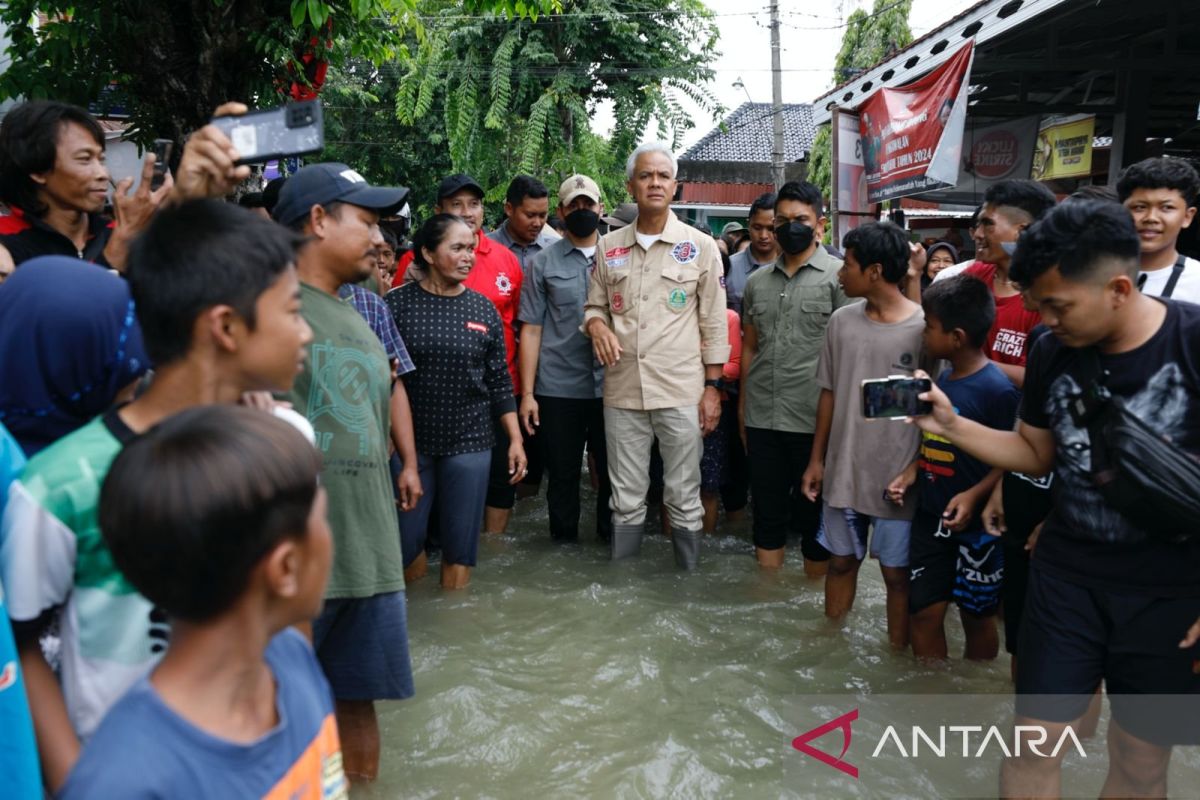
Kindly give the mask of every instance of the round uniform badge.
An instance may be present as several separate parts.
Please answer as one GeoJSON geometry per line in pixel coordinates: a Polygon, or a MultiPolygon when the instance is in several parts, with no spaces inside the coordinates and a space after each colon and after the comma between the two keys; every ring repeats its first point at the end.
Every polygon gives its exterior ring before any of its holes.
{"type": "Polygon", "coordinates": [[[670,291],[668,298],[668,306],[674,310],[681,310],[686,306],[687,298],[686,292],[682,289],[677,288],[670,291]]]}
{"type": "Polygon", "coordinates": [[[611,307],[614,312],[621,312],[624,308],[624,300],[621,293],[614,293],[611,300],[611,307]]]}
{"type": "Polygon", "coordinates": [[[511,294],[513,287],[512,282],[508,275],[504,273],[499,273],[495,280],[495,284],[498,291],[501,295],[506,296],[511,294]]]}
{"type": "Polygon", "coordinates": [[[692,241],[685,241],[676,244],[672,250],[672,256],[677,263],[682,264],[692,263],[698,256],[699,250],[698,246],[692,241]]]}

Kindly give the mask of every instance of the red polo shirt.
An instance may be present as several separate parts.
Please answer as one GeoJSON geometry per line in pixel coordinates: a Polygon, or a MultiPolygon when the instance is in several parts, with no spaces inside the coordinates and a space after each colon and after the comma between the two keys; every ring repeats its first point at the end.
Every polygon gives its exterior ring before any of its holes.
{"type": "MultiPolygon", "coordinates": [[[[476,259],[473,267],[464,283],[466,287],[482,294],[490,300],[497,309],[504,326],[507,363],[515,394],[522,394],[516,356],[517,352],[514,324],[518,312],[523,276],[519,261],[509,249],[494,242],[480,231],[477,235],[476,259]]],[[[402,285],[413,258],[411,250],[400,259],[393,287],[402,285]]]]}

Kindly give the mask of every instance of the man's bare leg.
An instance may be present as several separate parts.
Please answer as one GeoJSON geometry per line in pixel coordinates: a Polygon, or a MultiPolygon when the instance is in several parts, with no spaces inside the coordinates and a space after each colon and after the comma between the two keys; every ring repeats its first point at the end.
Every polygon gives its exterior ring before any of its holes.
{"type": "Polygon", "coordinates": [[[996,615],[981,616],[971,613],[960,608],[960,616],[966,636],[965,656],[966,660],[989,661],[995,659],[999,652],[999,636],[996,615]]]}
{"type": "Polygon", "coordinates": [[[418,556],[404,569],[403,573],[406,584],[411,583],[426,575],[428,571],[428,563],[426,553],[422,550],[418,556]]]}
{"type": "Polygon", "coordinates": [[[1149,797],[1167,797],[1167,773],[1172,749],[1147,742],[1125,731],[1114,718],[1109,724],[1108,733],[1109,771],[1099,797],[1106,798],[1149,797]]]}
{"type": "Polygon", "coordinates": [[[1055,747],[1068,726],[1078,731],[1079,719],[1068,723],[1047,722],[1017,715],[1014,719],[1014,726],[1037,726],[1045,731],[1045,739],[1041,739],[1042,731],[1024,732],[1020,741],[1009,744],[1014,756],[1003,759],[1000,777],[1000,796],[1006,798],[1056,798],[1060,796],[1061,765],[1067,751],[1066,747],[1059,749],[1055,747]],[[1036,742],[1037,750],[1047,755],[1038,755],[1029,745],[1036,742]],[[1058,749],[1058,756],[1050,754],[1058,749]]]}
{"type": "Polygon", "coordinates": [[[835,619],[843,617],[852,607],[856,595],[857,575],[862,562],[853,556],[844,556],[832,555],[825,584],[825,613],[827,617],[835,619]]]}
{"type": "Polygon", "coordinates": [[[487,506],[485,510],[483,533],[488,534],[502,534],[506,532],[511,514],[511,509],[504,509],[487,506]]]}
{"type": "Polygon", "coordinates": [[[786,547],[781,547],[773,549],[767,549],[756,547],[755,552],[756,557],[759,567],[766,569],[778,569],[784,566],[786,547]]]}
{"type": "Polygon", "coordinates": [[[443,589],[460,589],[464,588],[469,584],[471,568],[470,566],[457,564],[449,564],[443,561],[441,569],[441,585],[443,589]]]}
{"type": "Polygon", "coordinates": [[[826,577],[829,571],[829,560],[816,561],[804,558],[804,570],[806,577],[815,579],[826,577]]]}
{"type": "Polygon", "coordinates": [[[945,633],[945,618],[949,603],[945,600],[928,606],[911,615],[910,624],[912,650],[917,659],[928,661],[941,661],[948,659],[948,646],[945,633]]]}
{"type": "Polygon", "coordinates": [[[1103,682],[1096,689],[1088,708],[1081,721],[1078,732],[1081,739],[1089,739],[1095,736],[1097,730],[1102,707],[1102,696],[1103,682]]]}
{"type": "Polygon", "coordinates": [[[378,776],[381,749],[379,728],[373,701],[356,701],[336,700],[335,705],[335,714],[342,751],[344,773],[351,783],[367,783],[375,780],[378,776]]]}
{"type": "Polygon", "coordinates": [[[888,637],[892,647],[899,650],[907,649],[909,645],[909,567],[880,567],[886,588],[886,608],[888,637]]]}
{"type": "Polygon", "coordinates": [[[707,534],[715,534],[717,526],[719,512],[718,505],[718,496],[716,492],[701,491],[701,501],[703,509],[702,526],[703,532],[707,534]]]}

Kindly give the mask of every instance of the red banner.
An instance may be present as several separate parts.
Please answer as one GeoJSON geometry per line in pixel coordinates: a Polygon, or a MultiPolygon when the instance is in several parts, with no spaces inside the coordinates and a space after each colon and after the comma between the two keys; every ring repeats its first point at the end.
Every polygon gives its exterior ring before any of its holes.
{"type": "Polygon", "coordinates": [[[968,42],[947,61],[929,74],[906,86],[878,90],[859,107],[860,125],[869,201],[873,203],[955,185],[957,180],[966,110],[968,78],[973,57],[973,40],[968,42]]]}

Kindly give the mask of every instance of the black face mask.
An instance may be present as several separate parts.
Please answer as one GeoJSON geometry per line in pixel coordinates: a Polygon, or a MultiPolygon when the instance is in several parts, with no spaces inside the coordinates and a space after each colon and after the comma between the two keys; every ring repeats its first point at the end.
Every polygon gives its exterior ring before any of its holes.
{"type": "Polygon", "coordinates": [[[592,235],[598,228],[600,218],[598,213],[589,209],[579,209],[572,212],[565,217],[564,222],[567,229],[572,235],[578,238],[586,238],[592,235]]]}
{"type": "Polygon", "coordinates": [[[775,228],[776,238],[784,252],[791,255],[796,255],[802,253],[810,247],[813,241],[815,233],[813,228],[802,223],[793,221],[779,226],[775,228]]]}

